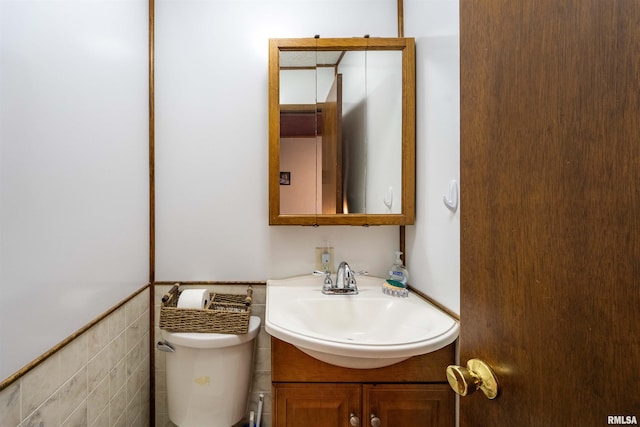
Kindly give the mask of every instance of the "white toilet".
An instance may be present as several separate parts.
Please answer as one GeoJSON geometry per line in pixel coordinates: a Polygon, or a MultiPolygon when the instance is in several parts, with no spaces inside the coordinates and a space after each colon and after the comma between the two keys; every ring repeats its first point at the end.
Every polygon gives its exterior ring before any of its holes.
{"type": "Polygon", "coordinates": [[[166,354],[166,375],[169,419],[176,425],[182,427],[229,427],[239,422],[245,413],[253,365],[254,340],[260,329],[260,317],[251,316],[247,333],[243,335],[203,333],[174,333],[162,330],[162,338],[175,350],[166,354]]]}

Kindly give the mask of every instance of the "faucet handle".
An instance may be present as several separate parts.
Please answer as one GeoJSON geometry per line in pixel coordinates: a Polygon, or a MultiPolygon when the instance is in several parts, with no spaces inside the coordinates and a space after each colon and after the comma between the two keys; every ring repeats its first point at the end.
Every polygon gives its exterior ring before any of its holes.
{"type": "Polygon", "coordinates": [[[324,276],[324,280],[323,289],[328,289],[332,287],[333,283],[331,278],[331,274],[329,270],[327,270],[324,272],[316,270],[311,273],[315,276],[324,276]]]}

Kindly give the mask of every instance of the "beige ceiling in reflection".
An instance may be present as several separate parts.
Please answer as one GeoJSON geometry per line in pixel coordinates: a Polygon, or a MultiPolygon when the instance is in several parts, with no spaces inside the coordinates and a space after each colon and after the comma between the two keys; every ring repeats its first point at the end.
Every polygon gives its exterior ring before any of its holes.
{"type": "Polygon", "coordinates": [[[344,53],[343,51],[280,51],[280,68],[304,68],[320,66],[334,66],[338,64],[344,53]]]}

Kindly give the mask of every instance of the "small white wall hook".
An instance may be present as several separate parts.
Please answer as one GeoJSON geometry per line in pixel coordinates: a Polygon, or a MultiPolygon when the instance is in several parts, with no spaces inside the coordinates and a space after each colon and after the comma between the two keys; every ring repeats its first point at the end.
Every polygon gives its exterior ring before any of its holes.
{"type": "Polygon", "coordinates": [[[453,213],[457,212],[458,202],[458,188],[456,180],[452,180],[450,184],[448,197],[443,195],[443,201],[446,207],[453,213]]]}
{"type": "Polygon", "coordinates": [[[383,202],[388,209],[390,214],[391,213],[393,204],[393,188],[394,187],[390,186],[384,199],[383,202]]]}

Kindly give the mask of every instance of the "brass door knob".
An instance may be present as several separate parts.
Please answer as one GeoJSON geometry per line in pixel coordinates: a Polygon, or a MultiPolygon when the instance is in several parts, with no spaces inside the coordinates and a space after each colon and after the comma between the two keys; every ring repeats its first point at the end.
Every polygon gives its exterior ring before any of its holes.
{"type": "Polygon", "coordinates": [[[496,398],[500,392],[500,387],[496,375],[488,364],[479,359],[470,359],[467,363],[467,368],[455,365],[448,366],[446,370],[447,379],[453,391],[462,396],[466,396],[480,389],[487,398],[492,399],[496,398]]]}

